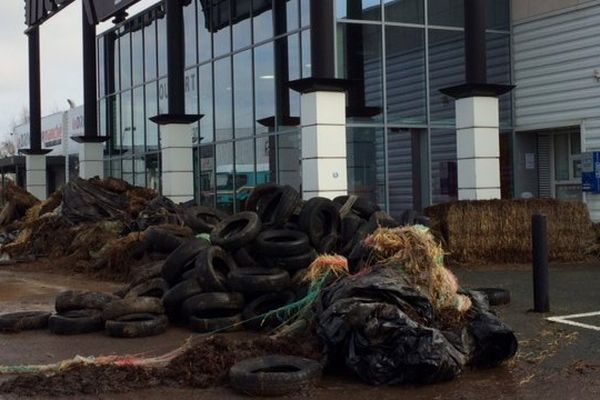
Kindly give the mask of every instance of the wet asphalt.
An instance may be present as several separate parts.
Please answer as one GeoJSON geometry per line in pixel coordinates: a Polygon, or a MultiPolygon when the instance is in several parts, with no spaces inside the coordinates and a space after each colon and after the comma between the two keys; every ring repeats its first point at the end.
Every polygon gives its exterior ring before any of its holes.
{"type": "MultiPolygon", "coordinates": [[[[454,270],[464,288],[498,287],[510,290],[512,300],[509,305],[498,307],[497,312],[515,330],[520,342],[520,350],[515,360],[493,370],[467,371],[455,381],[422,387],[374,387],[364,384],[350,376],[327,376],[315,390],[288,398],[335,399],[342,397],[346,400],[361,399],[511,399],[600,399],[600,332],[546,321],[545,317],[600,311],[600,264],[581,264],[577,265],[552,265],[550,271],[550,314],[530,313],[533,304],[531,267],[526,266],[482,267],[460,268],[454,270]]],[[[47,364],[71,358],[77,355],[90,356],[122,354],[160,355],[179,347],[190,335],[186,329],[172,328],[163,336],[140,339],[116,339],[97,334],[66,337],[55,336],[43,331],[0,336],[0,365],[47,364]]],[[[82,275],[43,272],[16,267],[0,267],[0,312],[23,310],[52,310],[55,293],[66,288],[113,291],[120,286],[107,282],[99,282],[82,275]]],[[[204,390],[155,388],[129,393],[71,397],[79,399],[201,399],[248,398],[234,394],[227,386],[204,390]]],[[[580,321],[600,326],[600,317],[580,321]]],[[[0,399],[13,399],[17,397],[0,394],[0,399]]]]}

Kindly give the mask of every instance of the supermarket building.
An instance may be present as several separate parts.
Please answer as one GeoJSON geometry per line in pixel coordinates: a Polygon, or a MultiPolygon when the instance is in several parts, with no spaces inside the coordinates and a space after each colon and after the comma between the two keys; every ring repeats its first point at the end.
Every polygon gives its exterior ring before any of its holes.
{"type": "MultiPolygon", "coordinates": [[[[65,158],[62,175],[55,177],[47,162],[45,191],[76,175],[92,174],[118,177],[137,185],[155,187],[179,201],[193,199],[231,211],[241,210],[248,191],[260,182],[275,181],[301,189],[307,198],[314,195],[332,196],[346,192],[371,197],[395,216],[405,209],[421,209],[429,205],[464,198],[554,197],[564,199],[585,199],[595,220],[600,218],[600,201],[581,189],[581,154],[600,149],[600,60],[595,53],[600,41],[600,1],[476,0],[165,0],[130,18],[116,12],[117,24],[95,38],[95,76],[86,75],[88,88],[94,80],[95,129],[72,130],[78,114],[85,114],[81,108],[65,112],[60,119],[64,125],[59,153],[65,158]],[[485,27],[471,19],[464,9],[473,6],[478,11],[485,5],[485,27]],[[182,10],[180,32],[168,26],[176,2],[182,10]],[[182,72],[173,77],[168,68],[182,72]],[[484,43],[484,62],[479,51],[484,43]]],[[[14,137],[28,137],[30,126],[22,126],[14,137]]],[[[25,139],[18,147],[32,147],[25,139]]],[[[41,142],[41,150],[54,148],[41,142]]],[[[24,167],[22,175],[34,177],[24,167]]]]}

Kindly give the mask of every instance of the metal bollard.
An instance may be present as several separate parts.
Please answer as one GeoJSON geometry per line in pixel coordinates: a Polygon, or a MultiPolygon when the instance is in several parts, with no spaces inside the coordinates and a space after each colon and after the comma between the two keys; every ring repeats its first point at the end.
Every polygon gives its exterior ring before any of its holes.
{"type": "Polygon", "coordinates": [[[549,279],[548,256],[547,229],[547,219],[545,215],[537,214],[532,215],[532,240],[533,262],[533,278],[534,300],[534,312],[542,313],[546,313],[550,311],[549,300],[549,279]]]}

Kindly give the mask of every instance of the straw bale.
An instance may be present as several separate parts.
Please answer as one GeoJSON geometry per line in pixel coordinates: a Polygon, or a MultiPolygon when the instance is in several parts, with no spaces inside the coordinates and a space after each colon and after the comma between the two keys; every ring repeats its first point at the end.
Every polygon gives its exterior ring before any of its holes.
{"type": "Polygon", "coordinates": [[[442,239],[451,261],[465,264],[508,263],[524,263],[531,262],[532,255],[531,234],[531,219],[533,214],[540,213],[547,215],[549,252],[550,261],[569,262],[584,261],[595,248],[594,233],[588,210],[583,202],[563,201],[552,199],[535,199],[521,200],[512,200],[461,201],[432,206],[425,210],[427,216],[431,218],[433,231],[442,239]]]}

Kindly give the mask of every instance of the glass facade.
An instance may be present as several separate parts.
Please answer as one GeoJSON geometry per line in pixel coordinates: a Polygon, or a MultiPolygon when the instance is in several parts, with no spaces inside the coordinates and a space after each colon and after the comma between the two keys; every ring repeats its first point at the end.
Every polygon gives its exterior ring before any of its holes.
{"type": "MultiPolygon", "coordinates": [[[[336,0],[337,77],[354,80],[355,84],[348,94],[347,119],[348,174],[350,192],[369,197],[394,214],[408,208],[419,208],[456,198],[456,143],[454,125],[454,101],[440,93],[438,89],[462,83],[464,79],[464,42],[462,0],[336,0]]],[[[198,202],[230,211],[242,211],[245,198],[254,185],[268,181],[276,181],[300,188],[300,96],[288,88],[288,81],[311,76],[309,0],[190,0],[184,8],[185,40],[185,93],[186,113],[205,115],[194,128],[195,191],[198,202]]],[[[167,56],[166,23],[163,5],[159,3],[98,37],[99,122],[102,133],[112,137],[107,147],[106,173],[135,183],[160,189],[160,156],[159,127],[147,119],[167,110],[167,56]]],[[[510,83],[509,1],[488,0],[490,4],[487,33],[489,82],[510,83]]],[[[501,123],[503,132],[512,130],[511,95],[501,98],[501,123]]]]}

